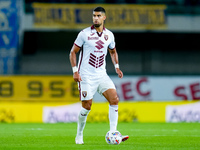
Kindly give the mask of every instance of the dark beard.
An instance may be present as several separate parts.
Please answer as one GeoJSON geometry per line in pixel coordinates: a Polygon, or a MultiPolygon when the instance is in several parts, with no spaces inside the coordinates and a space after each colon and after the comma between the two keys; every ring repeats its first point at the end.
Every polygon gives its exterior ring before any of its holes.
{"type": "Polygon", "coordinates": [[[94,24],[94,27],[100,27],[102,25],[100,24],[94,24]]]}

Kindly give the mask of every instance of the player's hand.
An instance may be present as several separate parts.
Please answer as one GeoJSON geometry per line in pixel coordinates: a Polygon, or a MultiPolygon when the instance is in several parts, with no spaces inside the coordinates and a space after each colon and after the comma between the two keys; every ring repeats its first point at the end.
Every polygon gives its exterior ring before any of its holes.
{"type": "Polygon", "coordinates": [[[117,73],[119,78],[123,78],[123,72],[118,68],[116,68],[116,73],[117,73]]]}
{"type": "Polygon", "coordinates": [[[73,75],[74,81],[77,82],[78,82],[82,81],[81,77],[78,72],[75,72],[73,75]]]}

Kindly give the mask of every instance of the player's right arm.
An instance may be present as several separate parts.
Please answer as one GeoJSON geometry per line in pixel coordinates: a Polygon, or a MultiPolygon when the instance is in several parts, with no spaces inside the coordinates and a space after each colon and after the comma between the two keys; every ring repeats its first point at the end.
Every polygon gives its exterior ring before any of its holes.
{"type": "MultiPolygon", "coordinates": [[[[76,68],[77,66],[76,61],[77,63],[76,58],[76,54],[79,52],[80,48],[79,46],[78,48],[78,46],[74,44],[70,52],[69,58],[70,58],[71,67],[74,68],[75,67],[76,68]]],[[[76,70],[74,71],[73,69],[73,77],[75,82],[79,82],[82,81],[80,74],[78,73],[78,69],[74,69],[76,70]]]]}

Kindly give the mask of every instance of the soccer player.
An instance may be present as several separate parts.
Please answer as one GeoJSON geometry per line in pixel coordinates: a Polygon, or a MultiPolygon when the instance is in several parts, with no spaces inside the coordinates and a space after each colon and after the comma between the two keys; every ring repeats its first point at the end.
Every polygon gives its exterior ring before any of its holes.
{"type": "MultiPolygon", "coordinates": [[[[72,67],[74,80],[78,83],[80,95],[80,98],[82,102],[82,107],[79,114],[78,118],[77,129],[77,134],[75,140],[76,144],[84,144],[83,139],[83,132],[86,122],[87,116],[91,109],[93,95],[94,95],[96,91],[104,96],[108,100],[109,104],[109,113],[110,131],[117,131],[118,115],[118,101],[119,101],[114,83],[112,81],[107,74],[105,69],[106,63],[105,58],[109,50],[109,52],[113,63],[115,67],[116,72],[119,78],[123,78],[123,73],[119,68],[118,59],[118,55],[115,46],[115,42],[113,33],[104,27],[104,22],[106,18],[106,13],[104,7],[98,7],[93,10],[93,26],[83,29],[78,35],[70,52],[70,62],[72,67]],[[76,54],[80,51],[78,67],[76,61],[76,54]]],[[[129,136],[123,136],[122,141],[128,140],[129,136]]]]}

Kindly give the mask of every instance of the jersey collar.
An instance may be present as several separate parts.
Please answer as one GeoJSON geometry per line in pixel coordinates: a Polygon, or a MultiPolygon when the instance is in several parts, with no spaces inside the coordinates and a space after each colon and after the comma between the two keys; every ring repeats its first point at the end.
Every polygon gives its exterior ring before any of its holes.
{"type": "Polygon", "coordinates": [[[103,32],[99,33],[97,32],[93,24],[91,27],[91,32],[93,33],[97,33],[99,37],[100,35],[101,37],[102,33],[105,33],[106,32],[106,28],[104,26],[103,28],[103,32]]]}

